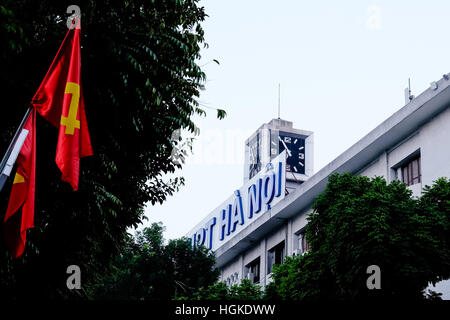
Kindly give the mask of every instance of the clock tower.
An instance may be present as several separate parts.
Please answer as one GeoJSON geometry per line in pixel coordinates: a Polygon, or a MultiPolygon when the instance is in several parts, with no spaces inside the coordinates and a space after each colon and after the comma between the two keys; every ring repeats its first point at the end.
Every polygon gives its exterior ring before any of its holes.
{"type": "Polygon", "coordinates": [[[288,190],[294,188],[308,179],[313,173],[313,132],[304,130],[294,129],[292,122],[280,119],[272,119],[270,122],[263,125],[245,141],[245,155],[244,182],[246,182],[262,169],[273,159],[286,149],[286,186],[288,190]]]}

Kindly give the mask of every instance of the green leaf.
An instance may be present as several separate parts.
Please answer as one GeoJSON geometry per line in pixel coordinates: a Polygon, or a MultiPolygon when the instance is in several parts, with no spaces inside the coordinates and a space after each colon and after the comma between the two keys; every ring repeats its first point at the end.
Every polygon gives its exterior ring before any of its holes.
{"type": "Polygon", "coordinates": [[[226,117],[227,114],[225,110],[219,109],[217,109],[217,117],[218,119],[222,119],[226,117]]]}

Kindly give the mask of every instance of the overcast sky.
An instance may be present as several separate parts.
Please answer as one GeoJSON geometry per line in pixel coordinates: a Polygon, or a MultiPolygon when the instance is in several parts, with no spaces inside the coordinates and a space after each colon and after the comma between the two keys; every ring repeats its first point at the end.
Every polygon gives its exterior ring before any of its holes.
{"type": "Polygon", "coordinates": [[[448,15],[450,11],[450,1],[398,1],[364,0],[346,1],[254,0],[201,1],[209,16],[203,25],[209,47],[203,50],[201,63],[209,79],[199,101],[204,105],[226,109],[228,116],[223,120],[217,120],[215,110],[207,109],[208,117],[196,119],[201,132],[194,145],[194,154],[186,165],[175,174],[186,178],[186,185],[162,205],[147,206],[146,215],[149,219],[143,226],[161,220],[167,229],[164,235],[166,239],[181,237],[243,184],[245,139],[261,125],[277,117],[278,83],[281,83],[281,118],[294,122],[294,128],[314,131],[314,171],[317,172],[404,105],[404,89],[411,77],[412,94],[418,95],[450,70],[450,48],[448,15]],[[213,58],[219,60],[221,64],[209,63],[213,58]]]}

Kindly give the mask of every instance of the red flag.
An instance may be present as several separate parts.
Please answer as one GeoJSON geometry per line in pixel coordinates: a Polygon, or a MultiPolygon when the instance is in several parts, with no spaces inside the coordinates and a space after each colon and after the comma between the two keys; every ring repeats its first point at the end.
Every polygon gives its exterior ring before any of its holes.
{"type": "Polygon", "coordinates": [[[41,85],[33,98],[31,103],[39,113],[43,117],[59,129],[59,133],[56,154],[56,163],[62,173],[62,180],[68,182],[72,187],[75,192],[78,188],[79,178],[79,168],[80,158],[92,155],[93,153],[86,119],[84,101],[81,86],[81,64],[80,35],[79,20],[78,27],[69,30],[41,85]]]}
{"type": "Polygon", "coordinates": [[[36,112],[33,110],[26,121],[22,130],[27,130],[28,132],[21,150],[16,161],[18,165],[14,181],[4,222],[4,231],[5,241],[13,257],[16,258],[23,254],[26,241],[26,230],[34,227],[34,212],[35,190],[35,170],[36,148],[36,129],[35,122],[36,112]]]}

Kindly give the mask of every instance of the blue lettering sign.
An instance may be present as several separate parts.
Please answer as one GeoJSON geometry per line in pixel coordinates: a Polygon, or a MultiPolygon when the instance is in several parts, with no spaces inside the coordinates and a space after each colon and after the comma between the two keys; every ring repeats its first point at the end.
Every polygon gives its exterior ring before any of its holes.
{"type": "Polygon", "coordinates": [[[278,180],[277,186],[277,190],[275,196],[276,197],[280,197],[282,193],[285,190],[282,190],[282,177],[283,163],[279,162],[278,165],[278,177],[277,182],[278,180]]]}
{"type": "Polygon", "coordinates": [[[238,223],[243,226],[244,222],[244,215],[242,203],[242,199],[239,190],[235,190],[235,197],[231,212],[231,221],[229,227],[233,233],[236,229],[236,226],[238,223]]]}
{"type": "Polygon", "coordinates": [[[270,210],[270,204],[274,197],[275,193],[275,173],[272,171],[268,173],[263,177],[263,185],[264,189],[263,196],[263,203],[267,205],[266,210],[270,210]]]}
{"type": "Polygon", "coordinates": [[[212,249],[213,235],[213,228],[216,223],[216,217],[214,217],[206,224],[205,229],[208,234],[206,241],[207,243],[207,247],[210,249],[212,249]]]}
{"type": "Polygon", "coordinates": [[[228,204],[227,209],[222,209],[221,213],[220,226],[221,233],[220,238],[220,240],[224,240],[226,234],[228,236],[230,233],[230,227],[229,229],[230,221],[231,205],[229,205],[228,204]]]}
{"type": "Polygon", "coordinates": [[[194,238],[194,246],[199,246],[204,245],[206,237],[206,232],[205,228],[201,228],[195,233],[194,238]]]}
{"type": "Polygon", "coordinates": [[[261,210],[261,197],[262,183],[262,179],[258,177],[257,183],[252,185],[248,188],[247,209],[248,218],[251,219],[253,216],[253,214],[258,214],[261,210]]]}

